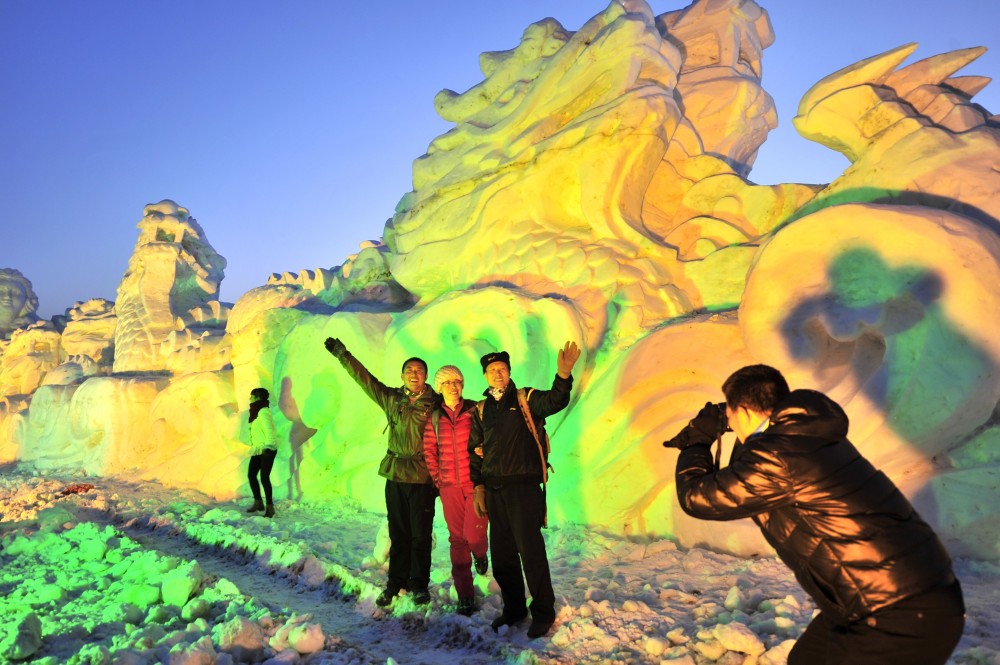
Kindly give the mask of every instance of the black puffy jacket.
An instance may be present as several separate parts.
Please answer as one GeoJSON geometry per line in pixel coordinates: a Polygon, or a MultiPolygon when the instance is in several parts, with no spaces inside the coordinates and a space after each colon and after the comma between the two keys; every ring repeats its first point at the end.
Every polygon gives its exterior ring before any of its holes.
{"type": "MultiPolygon", "coordinates": [[[[498,402],[487,391],[481,418],[477,407],[474,412],[468,447],[470,454],[470,476],[474,484],[495,487],[512,484],[543,483],[543,467],[537,444],[527,425],[517,399],[517,388],[512,380],[498,402]],[[476,453],[481,450],[482,456],[476,453]]],[[[563,378],[556,374],[550,390],[528,389],[528,405],[544,447],[544,420],[568,406],[573,377],[563,378]]]]}
{"type": "Polygon", "coordinates": [[[773,412],[768,428],[735,448],[728,467],[716,470],[709,445],[695,445],[681,451],[676,472],[678,497],[685,512],[700,519],[727,520],[750,517],[761,527],[764,536],[821,610],[834,622],[850,623],[901,600],[955,581],[949,555],[933,531],[889,478],[873,467],[847,439],[848,419],[841,407],[818,391],[800,390],[792,392],[773,412]]]}

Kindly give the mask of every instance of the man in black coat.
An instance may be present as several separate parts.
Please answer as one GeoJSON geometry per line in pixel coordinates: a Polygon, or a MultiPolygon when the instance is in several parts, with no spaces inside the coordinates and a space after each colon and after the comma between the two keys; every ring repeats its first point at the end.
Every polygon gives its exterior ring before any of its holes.
{"type": "Polygon", "coordinates": [[[578,345],[568,341],[558,354],[556,375],[550,390],[518,389],[510,379],[510,356],[504,351],[483,355],[481,362],[489,388],[474,413],[469,440],[470,475],[475,488],[475,509],[478,516],[490,519],[489,542],[494,574],[503,598],[503,612],[491,624],[495,631],[506,625],[516,625],[527,616],[524,578],[532,597],[531,610],[532,620],[527,632],[528,637],[535,638],[546,634],[555,621],[554,597],[542,530],[546,513],[544,485],[547,478],[547,442],[543,420],[568,406],[572,384],[572,369],[580,355],[578,345]]]}
{"type": "Polygon", "coordinates": [[[663,445],[681,449],[676,468],[677,495],[684,512],[701,519],[728,520],[750,517],[759,525],[766,539],[820,609],[789,655],[788,665],[879,665],[944,664],[962,636],[965,610],[960,585],[953,572],[950,557],[934,532],[888,477],[873,467],[847,439],[848,419],[841,407],[818,391],[790,390],[781,372],[764,364],[738,369],[723,385],[726,404],[707,404],[678,435],[663,445]],[[739,441],[726,468],[717,468],[710,447],[729,425],[739,441]]]}

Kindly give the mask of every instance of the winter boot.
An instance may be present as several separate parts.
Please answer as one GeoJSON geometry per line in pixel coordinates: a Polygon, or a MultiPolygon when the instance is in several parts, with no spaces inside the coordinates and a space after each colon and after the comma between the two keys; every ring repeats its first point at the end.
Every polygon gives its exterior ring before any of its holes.
{"type": "Polygon", "coordinates": [[[468,617],[473,615],[478,609],[474,598],[460,598],[457,605],[456,611],[457,613],[468,617]]]}
{"type": "Polygon", "coordinates": [[[507,613],[509,612],[505,608],[500,615],[492,621],[491,626],[494,632],[498,632],[500,628],[506,625],[508,626],[512,626],[519,623],[525,619],[528,613],[526,608],[520,611],[507,613]]]}
{"type": "Polygon", "coordinates": [[[528,628],[527,635],[529,639],[541,637],[548,633],[554,623],[552,619],[545,618],[543,619],[534,619],[528,628]]]}
{"type": "Polygon", "coordinates": [[[246,513],[254,513],[264,511],[265,507],[263,501],[260,499],[255,499],[252,506],[246,510],[246,513]]]}
{"type": "Polygon", "coordinates": [[[264,515],[267,518],[271,518],[275,515],[274,505],[273,503],[267,503],[264,515]]]}
{"type": "Polygon", "coordinates": [[[399,589],[388,587],[376,598],[376,605],[383,608],[388,607],[393,601],[399,592],[399,589]]]}

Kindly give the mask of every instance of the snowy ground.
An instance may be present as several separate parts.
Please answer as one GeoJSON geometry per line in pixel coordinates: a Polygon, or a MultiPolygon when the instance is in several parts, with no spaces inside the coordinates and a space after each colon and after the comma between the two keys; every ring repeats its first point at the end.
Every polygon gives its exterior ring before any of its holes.
{"type": "MultiPolygon", "coordinates": [[[[445,525],[438,509],[431,606],[419,609],[403,597],[385,614],[373,605],[384,579],[384,515],[360,511],[347,501],[297,504],[279,501],[275,520],[244,515],[239,504],[217,502],[199,493],[105,478],[35,476],[9,467],[0,470],[0,662],[202,665],[250,662],[281,663],[576,663],[783,664],[789,647],[811,618],[813,608],[781,563],[769,558],[741,559],[697,549],[681,552],[670,541],[636,542],[572,525],[554,525],[545,532],[559,611],[556,625],[546,638],[527,640],[526,623],[494,635],[488,625],[501,609],[492,577],[477,577],[481,611],[470,618],[455,614],[445,525]]],[[[991,564],[957,561],[969,611],[966,633],[951,662],[1000,665],[1000,568],[991,564]]]]}

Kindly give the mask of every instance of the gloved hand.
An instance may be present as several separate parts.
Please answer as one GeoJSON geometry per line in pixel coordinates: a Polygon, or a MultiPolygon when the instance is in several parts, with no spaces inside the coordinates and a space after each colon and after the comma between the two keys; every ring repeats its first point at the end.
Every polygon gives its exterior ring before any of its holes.
{"type": "Polygon", "coordinates": [[[327,351],[336,357],[341,357],[347,350],[343,342],[338,338],[329,337],[325,340],[324,345],[327,351]]]}
{"type": "Polygon", "coordinates": [[[724,403],[715,404],[708,402],[689,423],[686,427],[670,440],[663,442],[663,446],[675,448],[682,450],[692,445],[710,445],[729,429],[724,403]]]}
{"type": "Polygon", "coordinates": [[[487,517],[485,494],[485,486],[481,485],[477,485],[474,489],[474,511],[477,517],[481,519],[487,517]]]}

